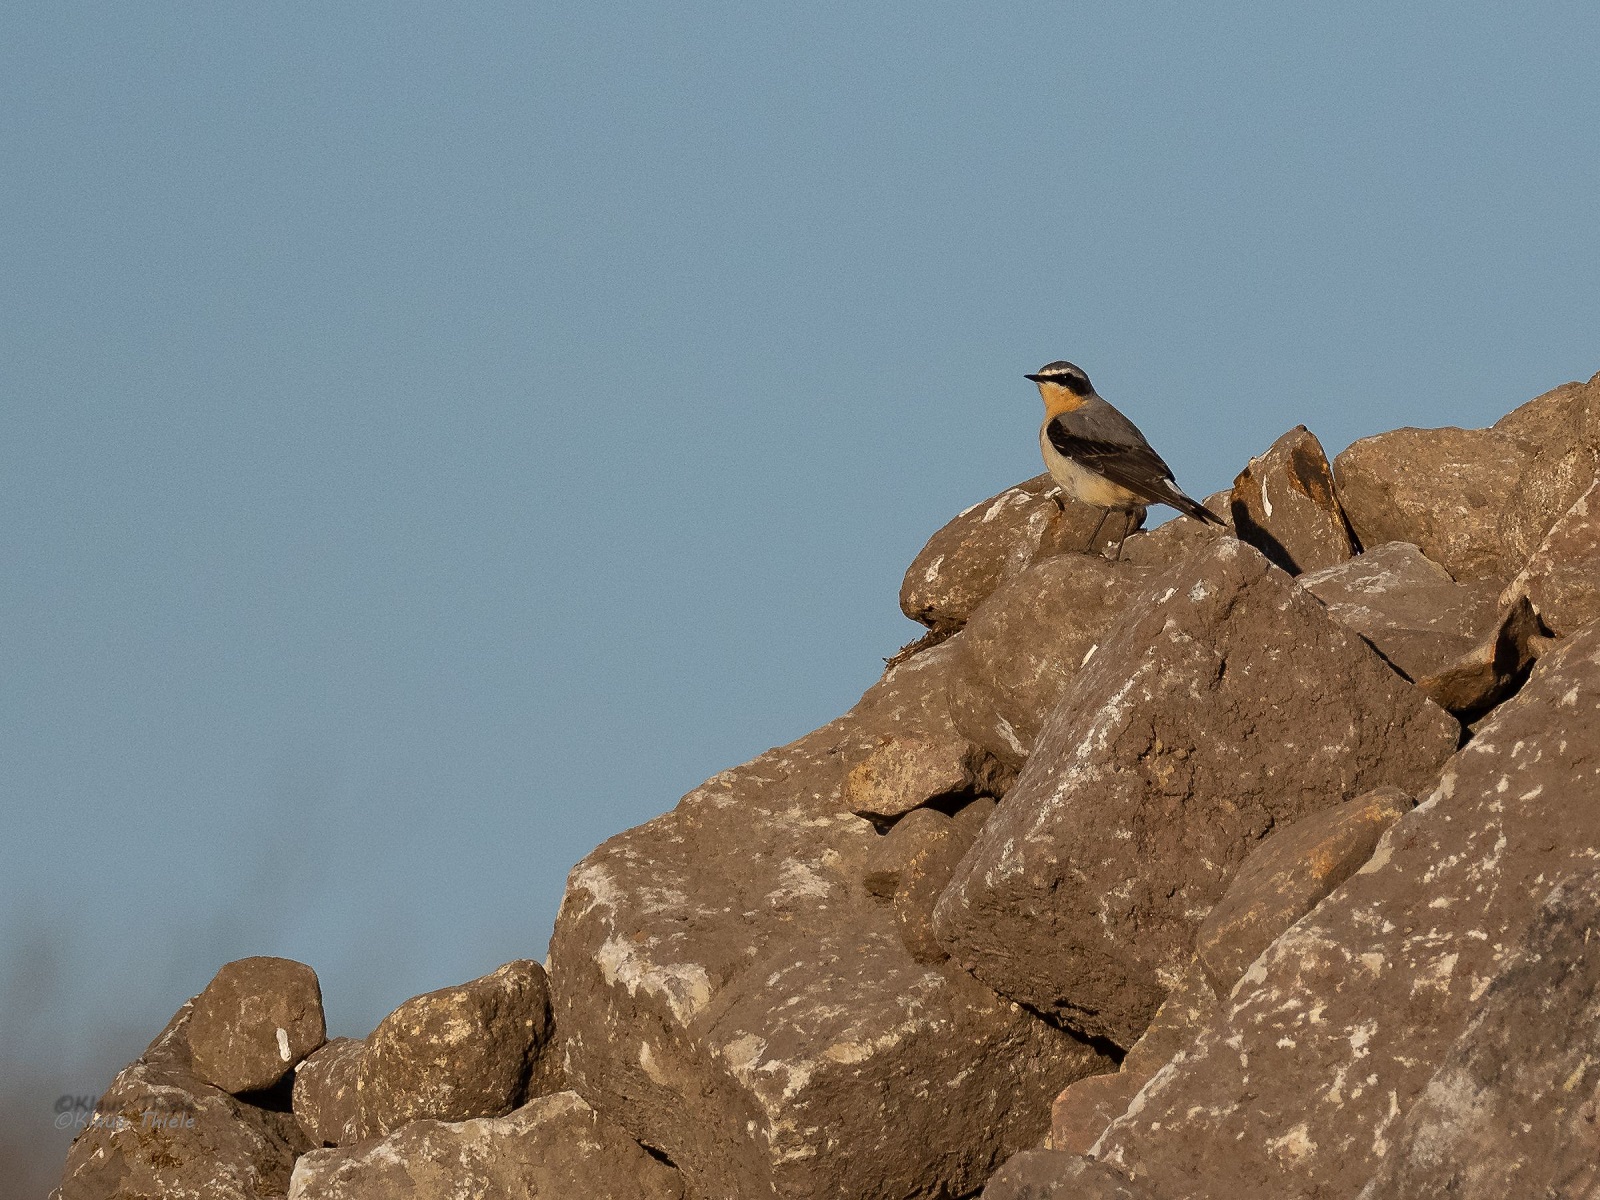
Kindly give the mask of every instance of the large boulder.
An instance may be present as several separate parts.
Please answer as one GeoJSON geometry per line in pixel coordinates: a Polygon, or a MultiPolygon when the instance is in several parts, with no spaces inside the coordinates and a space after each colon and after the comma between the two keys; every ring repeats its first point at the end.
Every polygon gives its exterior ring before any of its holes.
{"type": "Polygon", "coordinates": [[[1524,689],[1496,710],[1451,762],[1425,801],[1391,828],[1368,863],[1270,946],[1241,979],[1229,1005],[1168,1070],[1159,1071],[1099,1142],[1097,1153],[1160,1195],[1188,1195],[1202,1176],[1207,1194],[1259,1200],[1290,1195],[1353,1196],[1400,1144],[1407,1114],[1451,1052],[1492,982],[1507,967],[1554,882],[1593,865],[1600,829],[1600,627],[1591,626],[1540,659],[1524,689]]]}
{"type": "Polygon", "coordinates": [[[1552,527],[1542,544],[1504,593],[1503,601],[1509,604],[1526,597],[1546,626],[1558,634],[1569,634],[1600,617],[1600,482],[1591,486],[1552,527]]]}
{"type": "Polygon", "coordinates": [[[1336,496],[1332,472],[1319,440],[1301,424],[1282,436],[1262,455],[1252,458],[1235,480],[1230,498],[1230,509],[1237,536],[1262,552],[1273,564],[1294,575],[1346,562],[1355,553],[1345,516],[1336,496]]]}
{"type": "Polygon", "coordinates": [[[359,1110],[359,1073],[365,1050],[364,1040],[337,1038],[328,1042],[302,1062],[296,1070],[292,1090],[292,1111],[305,1136],[316,1146],[341,1145],[360,1140],[363,1133],[359,1110]]]}
{"type": "Polygon", "coordinates": [[[541,1097],[505,1116],[448,1123],[429,1119],[417,1121],[383,1139],[306,1154],[296,1165],[288,1195],[291,1200],[443,1200],[570,1200],[681,1200],[684,1191],[677,1171],[653,1158],[621,1130],[594,1112],[574,1092],[564,1091],[541,1097]]]}
{"type": "Polygon", "coordinates": [[[957,668],[948,694],[951,717],[963,736],[1005,765],[1019,769],[1032,750],[1040,729],[1061,695],[1157,572],[1152,568],[1086,555],[1063,555],[1041,561],[1002,585],[973,612],[959,638],[951,644],[957,668]]]}
{"type": "Polygon", "coordinates": [[[302,1059],[324,1043],[325,1025],[319,982],[312,967],[287,959],[259,955],[225,964],[195,999],[187,1033],[195,1076],[234,1094],[270,1088],[284,1078],[302,1059]]]}
{"type": "MultiPolygon", "coordinates": [[[[878,1198],[971,1193],[1003,1158],[1043,1137],[1051,1098],[1069,1081],[1112,1065],[1098,1049],[1040,1020],[949,966],[918,963],[904,946],[894,906],[880,898],[888,883],[875,824],[848,811],[844,785],[850,766],[886,736],[936,732],[950,642],[900,664],[846,718],[707,781],[661,818],[612,838],[572,872],[551,943],[552,974],[570,1084],[598,1111],[676,1163],[697,1195],[878,1198]]],[[[890,867],[897,891],[905,876],[902,863],[890,867]]]]}
{"type": "Polygon", "coordinates": [[[69,1148],[58,1200],[135,1200],[157,1196],[183,1200],[252,1200],[285,1194],[296,1157],[311,1147],[289,1112],[259,1107],[200,1079],[194,1072],[188,1038],[196,1001],[186,1003],[140,1058],[121,1071],[96,1106],[88,1125],[69,1148]]]}
{"type": "Polygon", "coordinates": [[[1360,1194],[1360,1200],[1498,1200],[1514,1196],[1600,1196],[1600,1054],[1600,876],[1590,870],[1554,891],[1536,916],[1517,957],[1491,984],[1478,1011],[1406,1115],[1381,1168],[1360,1194]]]}
{"type": "Polygon", "coordinates": [[[1247,853],[1271,830],[1387,783],[1412,791],[1427,785],[1458,743],[1459,726],[1256,551],[1233,539],[1222,539],[1178,568],[1087,662],[1052,715],[1032,758],[938,903],[936,927],[952,957],[998,991],[1085,1032],[1127,1046],[1137,1039],[1193,954],[1197,928],[1247,853]]]}
{"type": "Polygon", "coordinates": [[[559,1089],[559,1062],[550,1045],[552,1029],[549,985],[540,963],[518,959],[479,979],[411,998],[383,1019],[366,1040],[357,1067],[357,1100],[362,1137],[380,1136],[420,1118],[450,1122],[505,1115],[527,1097],[559,1089]]]}
{"type": "Polygon", "coordinates": [[[976,607],[1004,582],[1040,558],[1067,552],[1101,552],[1116,540],[1122,523],[1107,521],[1096,536],[1102,510],[1060,494],[1049,474],[1040,474],[964,511],[934,534],[907,569],[900,593],[900,606],[905,615],[939,632],[958,630],[976,607]]]}

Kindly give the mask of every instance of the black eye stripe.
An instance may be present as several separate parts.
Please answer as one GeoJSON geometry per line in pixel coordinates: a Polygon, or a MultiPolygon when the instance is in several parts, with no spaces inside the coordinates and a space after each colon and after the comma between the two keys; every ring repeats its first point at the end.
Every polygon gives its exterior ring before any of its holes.
{"type": "Polygon", "coordinates": [[[1044,376],[1045,380],[1062,386],[1076,395],[1085,397],[1092,390],[1088,380],[1084,377],[1071,375],[1061,375],[1059,376],[1044,376]]]}

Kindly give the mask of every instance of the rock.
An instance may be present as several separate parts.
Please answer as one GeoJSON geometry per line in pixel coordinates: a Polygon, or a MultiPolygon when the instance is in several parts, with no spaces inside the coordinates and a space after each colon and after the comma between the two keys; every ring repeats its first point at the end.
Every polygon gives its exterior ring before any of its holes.
{"type": "Polygon", "coordinates": [[[992,794],[1010,781],[1010,774],[985,752],[970,743],[919,736],[886,736],[881,744],[846,775],[845,802],[850,811],[870,817],[897,817],[932,801],[967,794],[992,794]]]}
{"type": "Polygon", "coordinates": [[[301,1129],[314,1146],[346,1145],[361,1138],[357,1086],[365,1041],[339,1037],[328,1042],[302,1062],[296,1070],[292,1092],[292,1111],[301,1129]]]}
{"type": "Polygon", "coordinates": [[[1600,1133],[1596,1126],[1600,1089],[1600,935],[1600,876],[1588,871],[1555,890],[1536,917],[1518,956],[1491,984],[1477,1012],[1406,1115],[1389,1153],[1359,1200],[1426,1200],[1430,1197],[1490,1200],[1513,1196],[1600,1196],[1600,1133]]]}
{"type": "Polygon", "coordinates": [[[1418,686],[1440,705],[1466,721],[1475,721],[1517,690],[1537,655],[1548,640],[1530,602],[1524,597],[1513,601],[1484,639],[1448,667],[1417,679],[1418,686]]]}
{"type": "Polygon", "coordinates": [[[901,870],[893,900],[902,941],[914,960],[921,963],[943,962],[948,956],[933,933],[933,911],[940,895],[954,873],[962,857],[976,839],[988,817],[994,813],[997,804],[989,797],[979,797],[966,805],[925,838],[901,870]]]}
{"type": "Polygon", "coordinates": [[[186,1038],[192,1052],[192,1068],[197,1078],[235,1094],[269,1088],[281,1081],[298,1062],[325,1042],[325,1027],[319,982],[312,967],[287,959],[266,956],[245,958],[224,965],[195,1000],[186,1038]]]}
{"type": "Polygon", "coordinates": [[[1119,1173],[1096,1160],[1051,1150],[1029,1150],[1012,1156],[991,1179],[982,1192],[982,1200],[1157,1200],[1119,1173]]]}
{"type": "Polygon", "coordinates": [[[875,900],[861,887],[883,835],[840,803],[851,756],[889,734],[935,729],[948,652],[965,633],[894,668],[847,717],[704,783],[664,816],[613,838],[587,857],[572,873],[551,944],[552,973],[569,1080],[595,1109],[676,1163],[693,1195],[880,1198],[972,1194],[1003,1158],[1044,1135],[1050,1100],[1067,1081],[1109,1066],[1106,1055],[994,994],[958,970],[915,963],[902,943],[893,906],[875,900]]]}
{"type": "Polygon", "coordinates": [[[1522,690],[1493,713],[1450,763],[1428,798],[1387,832],[1371,860],[1270,946],[1240,981],[1229,1005],[1196,1039],[1173,1070],[1160,1072],[1140,1093],[1139,1104],[1108,1128],[1096,1152],[1159,1194],[1186,1195],[1203,1173],[1207,1193],[1256,1200],[1293,1195],[1354,1195],[1397,1147],[1404,1121],[1532,923],[1553,881],[1593,866],[1600,828],[1600,629],[1592,625],[1540,659],[1522,690]]]}
{"type": "Polygon", "coordinates": [[[1220,537],[1234,536],[1231,506],[1232,493],[1230,489],[1217,492],[1204,499],[1203,506],[1224,522],[1223,528],[1182,516],[1173,517],[1152,529],[1135,532],[1126,539],[1120,560],[1135,566],[1169,568],[1207,548],[1220,537]]]}
{"type": "Polygon", "coordinates": [[[1405,428],[1359,440],[1335,458],[1338,497],[1363,548],[1396,541],[1412,543],[1458,580],[1489,579],[1506,580],[1516,573],[1537,541],[1528,542],[1520,507],[1522,482],[1535,458],[1521,443],[1500,432],[1449,427],[1438,429],[1405,428]]]}
{"type": "Polygon", "coordinates": [[[130,1200],[158,1196],[178,1200],[253,1200],[285,1193],[296,1156],[310,1147],[289,1113],[260,1108],[198,1078],[193,1072],[188,1038],[198,997],[186,1003],[140,1058],[120,1072],[99,1101],[87,1127],[74,1139],[68,1154],[58,1200],[130,1200]]]}
{"type": "Polygon", "coordinates": [[[1536,547],[1555,523],[1596,480],[1597,453],[1600,449],[1600,375],[1585,384],[1569,383],[1535,398],[1494,423],[1493,431],[1517,442],[1531,457],[1531,465],[1522,479],[1519,511],[1522,518],[1522,540],[1530,547],[1536,547]]]}
{"type": "Polygon", "coordinates": [[[1041,474],[964,511],[931,538],[906,571],[899,602],[905,615],[936,630],[960,629],[972,611],[1000,585],[1039,558],[1070,551],[1102,550],[1114,543],[1118,528],[1102,529],[1091,548],[1089,540],[1101,518],[1101,511],[1067,496],[1058,504],[1055,485],[1049,474],[1041,474]]]}
{"type": "Polygon", "coordinates": [[[1458,742],[1459,726],[1256,551],[1233,539],[1217,539],[1209,551],[1189,560],[1090,659],[1056,708],[1031,760],[946,889],[935,912],[939,938],[954,959],[998,991],[1087,1033],[1128,1047],[1136,1040],[1192,955],[1196,930],[1245,856],[1270,830],[1384,784],[1415,790],[1430,782],[1458,742]]]}
{"type": "Polygon", "coordinates": [[[1303,575],[1298,583],[1324,603],[1334,618],[1358,633],[1409,679],[1417,680],[1445,671],[1480,644],[1493,630],[1499,614],[1498,585],[1491,580],[1458,584],[1445,569],[1408,543],[1392,542],[1374,547],[1352,560],[1303,575]]]}
{"type": "Polygon", "coordinates": [[[383,1019],[366,1041],[356,1077],[362,1137],[380,1136],[410,1122],[427,1118],[448,1122],[505,1115],[524,1099],[560,1086],[555,1056],[544,1053],[552,1035],[549,986],[542,965],[530,960],[516,960],[479,979],[413,997],[383,1019]]]}
{"type": "Polygon", "coordinates": [[[868,895],[892,901],[906,866],[930,841],[939,839],[951,820],[947,813],[932,808],[917,808],[896,822],[867,849],[863,886],[868,895]]]}
{"type": "Polygon", "coordinates": [[[1195,950],[1207,979],[1218,998],[1226,998],[1251,964],[1282,933],[1369,860],[1383,833],[1413,807],[1412,799],[1396,788],[1384,787],[1336,807],[1314,813],[1266,838],[1241,866],[1227,892],[1201,924],[1195,950]]]}
{"type": "Polygon", "coordinates": [[[1070,1084],[1058,1095],[1052,1107],[1051,1133],[1046,1148],[1088,1155],[1111,1121],[1122,1115],[1145,1084],[1206,1027],[1218,1011],[1218,999],[1198,960],[1194,959],[1158,1009],[1146,1031],[1129,1050],[1118,1072],[1094,1076],[1070,1084]]]}
{"type": "Polygon", "coordinates": [[[1541,545],[1501,597],[1506,604],[1527,598],[1547,628],[1558,634],[1570,634],[1600,617],[1600,484],[1593,484],[1552,527],[1541,545]]]}
{"type": "Polygon", "coordinates": [[[1345,516],[1336,496],[1332,472],[1318,439],[1301,424],[1278,439],[1266,453],[1253,459],[1235,479],[1229,505],[1237,536],[1263,553],[1275,565],[1293,575],[1328,567],[1351,559],[1354,551],[1345,516]]]}
{"type": "Polygon", "coordinates": [[[417,1121],[382,1139],[344,1148],[317,1150],[302,1157],[294,1171],[289,1200],[452,1200],[469,1196],[477,1200],[558,1200],[580,1196],[588,1200],[680,1200],[684,1193],[677,1171],[653,1158],[619,1128],[598,1115],[571,1090],[542,1096],[504,1116],[449,1123],[428,1119],[417,1121]]]}
{"type": "Polygon", "coordinates": [[[949,711],[959,733],[1006,765],[1018,769],[1029,755],[1043,722],[1080,669],[1155,575],[1153,569],[1086,555],[1063,555],[1037,563],[997,589],[971,616],[959,638],[950,643],[959,667],[949,691],[949,711]]]}

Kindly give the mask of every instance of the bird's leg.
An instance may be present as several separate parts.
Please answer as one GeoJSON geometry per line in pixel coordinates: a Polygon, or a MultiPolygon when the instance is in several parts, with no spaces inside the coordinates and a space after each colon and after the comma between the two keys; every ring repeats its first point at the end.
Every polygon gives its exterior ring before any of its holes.
{"type": "Polygon", "coordinates": [[[1129,528],[1132,523],[1132,510],[1123,510],[1124,516],[1122,529],[1116,545],[1113,561],[1120,561],[1120,557],[1124,543],[1129,532],[1129,528]]]}
{"type": "Polygon", "coordinates": [[[1108,517],[1111,510],[1107,508],[1102,510],[1102,514],[1100,519],[1091,535],[1083,552],[1088,553],[1096,552],[1096,545],[1098,537],[1108,517]]]}

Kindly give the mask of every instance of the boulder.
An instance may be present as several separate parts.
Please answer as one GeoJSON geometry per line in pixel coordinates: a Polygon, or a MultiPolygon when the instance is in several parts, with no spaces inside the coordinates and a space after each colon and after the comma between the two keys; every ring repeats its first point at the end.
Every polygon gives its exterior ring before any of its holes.
{"type": "Polygon", "coordinates": [[[557,1057],[547,1051],[552,1035],[549,985],[540,963],[518,959],[477,980],[411,998],[383,1019],[366,1041],[357,1069],[359,1122],[363,1138],[386,1134],[412,1121],[428,1118],[448,1122],[505,1115],[524,1099],[560,1087],[557,1057]]]}
{"type": "Polygon", "coordinates": [[[1218,998],[1226,998],[1251,964],[1280,935],[1369,860],[1383,833],[1413,807],[1412,799],[1395,787],[1384,787],[1341,805],[1313,813],[1265,839],[1241,866],[1227,892],[1202,923],[1197,936],[1196,956],[1210,985],[1218,998]]]}
{"type": "Polygon", "coordinates": [[[1600,617],[1600,484],[1593,484],[1554,525],[1521,572],[1507,588],[1502,600],[1508,604],[1527,598],[1545,626],[1557,634],[1569,634],[1600,617]]]}
{"type": "Polygon", "coordinates": [[[1138,1038],[1192,956],[1197,928],[1253,846],[1272,829],[1387,783],[1414,790],[1429,783],[1458,743],[1459,726],[1255,550],[1230,538],[1179,567],[1086,663],[1051,716],[1033,757],[947,888],[935,913],[939,937],[954,959],[996,990],[1084,1032],[1128,1047],[1138,1038]]]}
{"type": "Polygon", "coordinates": [[[1234,481],[1229,506],[1237,536],[1263,553],[1275,565],[1293,575],[1329,567],[1352,558],[1354,550],[1346,519],[1336,496],[1332,472],[1319,440],[1301,424],[1278,439],[1263,455],[1251,459],[1234,481]]]}
{"type": "Polygon", "coordinates": [[[893,902],[902,942],[915,960],[922,963],[942,962],[949,956],[936,939],[933,929],[933,911],[940,895],[954,873],[961,859],[980,833],[985,822],[996,811],[996,803],[988,797],[979,797],[966,805],[923,838],[915,853],[908,857],[899,874],[893,902]]]}
{"type": "Polygon", "coordinates": [[[1159,1200],[1120,1173],[1100,1162],[1074,1154],[1045,1149],[1025,1151],[1009,1159],[990,1180],[982,1192],[982,1200],[1159,1200]]]}
{"type": "Polygon", "coordinates": [[[960,636],[891,670],[847,717],[708,781],[666,815],[607,841],[571,874],[551,944],[551,967],[569,1080],[595,1109],[677,1164],[695,1195],[882,1198],[972,1193],[1003,1158],[1043,1137],[1050,1100],[1066,1082],[1111,1065],[1102,1052],[989,991],[957,969],[917,963],[903,945],[895,910],[862,888],[884,837],[842,802],[848,766],[887,735],[937,728],[942,673],[960,636]]]}
{"type": "Polygon", "coordinates": [[[1600,441],[1600,374],[1585,383],[1567,383],[1528,402],[1494,423],[1493,431],[1518,443],[1530,456],[1530,465],[1522,479],[1519,505],[1524,543],[1536,547],[1551,527],[1595,481],[1600,441]]]}
{"type": "Polygon", "coordinates": [[[890,818],[900,816],[933,801],[977,793],[994,794],[1007,786],[1013,776],[989,754],[968,742],[922,736],[885,736],[881,744],[847,773],[844,800],[850,811],[870,817],[890,818]]]}
{"type": "Polygon", "coordinates": [[[1220,527],[1180,515],[1174,517],[1151,529],[1133,532],[1124,543],[1120,561],[1137,566],[1170,568],[1206,548],[1220,537],[1234,536],[1231,489],[1217,492],[1203,499],[1203,506],[1225,524],[1220,527]]]}
{"type": "Polygon", "coordinates": [[[303,1058],[324,1043],[325,1025],[319,982],[312,967],[288,959],[261,956],[242,959],[224,965],[195,1000],[186,1038],[192,1052],[192,1069],[198,1078],[234,1094],[270,1088],[284,1078],[303,1058]]]}
{"type": "Polygon", "coordinates": [[[1058,497],[1058,490],[1049,474],[1041,474],[966,510],[934,534],[907,570],[900,593],[900,606],[905,615],[938,631],[959,629],[973,610],[1001,584],[1039,558],[1072,551],[1100,551],[1114,543],[1119,527],[1111,521],[1089,545],[1102,514],[1100,510],[1069,497],[1058,497]]]}
{"type": "Polygon", "coordinates": [[[337,1038],[328,1042],[303,1061],[296,1070],[292,1092],[292,1111],[301,1129],[314,1147],[346,1144],[361,1139],[357,1085],[365,1044],[361,1039],[337,1038]]]}
{"type": "Polygon", "coordinates": [[[1203,1174],[1208,1194],[1258,1200],[1289,1195],[1354,1195],[1399,1145],[1407,1115],[1460,1038],[1491,983],[1506,968],[1555,880],[1592,867],[1600,831],[1600,631],[1592,625],[1540,658],[1524,688],[1484,721],[1421,804],[1391,828],[1368,863],[1272,944],[1239,981],[1229,1004],[1184,1052],[1183,1061],[1157,1074],[1103,1137],[1096,1152],[1159,1195],[1186,1195],[1203,1174]]]}
{"type": "Polygon", "coordinates": [[[1600,1000],[1600,876],[1590,870],[1554,891],[1536,916],[1518,954],[1489,987],[1478,1010],[1408,1112],[1381,1167],[1360,1194],[1360,1200],[1425,1200],[1434,1196],[1459,1200],[1498,1200],[1513,1196],[1600,1196],[1600,1132],[1596,1123],[1600,1100],[1600,1000]]]}
{"type": "Polygon", "coordinates": [[[542,1096],[504,1116],[449,1123],[425,1118],[383,1138],[348,1147],[312,1151],[297,1162],[288,1194],[291,1200],[454,1200],[469,1196],[477,1200],[564,1200],[580,1196],[588,1200],[681,1200],[684,1191],[676,1170],[652,1157],[615,1125],[599,1116],[571,1090],[542,1096]]]}
{"type": "Polygon", "coordinates": [[[290,1113],[258,1107],[194,1075],[188,1038],[197,999],[186,1003],[140,1058],[120,1072],[69,1149],[58,1200],[131,1200],[157,1196],[185,1200],[251,1200],[285,1194],[295,1158],[310,1147],[290,1113]]]}
{"type": "Polygon", "coordinates": [[[906,867],[930,842],[939,839],[949,824],[949,815],[937,809],[923,807],[911,811],[888,828],[866,851],[862,881],[864,890],[870,895],[885,900],[893,900],[906,867]]]}
{"type": "Polygon", "coordinates": [[[1539,540],[1528,541],[1521,504],[1522,482],[1536,460],[1534,454],[1516,439],[1493,430],[1449,428],[1434,429],[1403,428],[1359,440],[1336,457],[1334,467],[1338,497],[1363,548],[1391,542],[1410,542],[1459,580],[1492,579],[1505,581],[1515,574],[1539,540]]]}
{"type": "Polygon", "coordinates": [[[1440,670],[1417,679],[1417,685],[1437,703],[1468,723],[1478,719],[1517,690],[1536,657],[1548,643],[1542,624],[1526,596],[1510,603],[1484,638],[1454,662],[1440,670]]]}
{"type": "Polygon", "coordinates": [[[997,589],[971,616],[959,638],[950,643],[959,667],[949,692],[949,710],[961,735],[1009,767],[1020,768],[1032,749],[1042,724],[1069,684],[1155,575],[1154,569],[1087,555],[1064,555],[1040,561],[997,589]]]}

